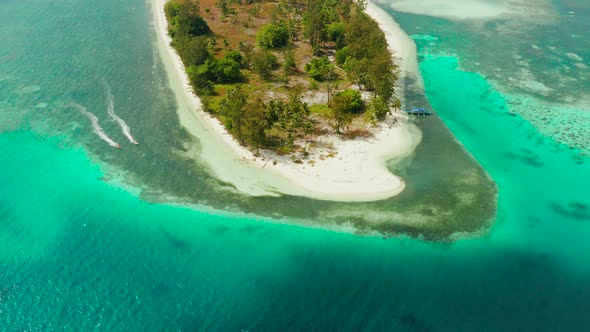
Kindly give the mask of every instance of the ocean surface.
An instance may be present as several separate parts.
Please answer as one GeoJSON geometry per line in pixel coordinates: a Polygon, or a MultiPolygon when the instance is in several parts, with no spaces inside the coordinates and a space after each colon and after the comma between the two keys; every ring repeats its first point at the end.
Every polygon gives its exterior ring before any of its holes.
{"type": "MultiPolygon", "coordinates": [[[[588,331],[590,322],[590,148],[590,4],[581,0],[472,1],[408,0],[380,3],[416,42],[426,95],[409,98],[433,108],[439,117],[498,186],[498,206],[492,228],[456,241],[427,241],[404,236],[386,238],[354,235],[320,228],[314,220],[355,212],[367,219],[383,217],[372,213],[396,202],[348,206],[292,197],[251,199],[231,192],[187,154],[198,154],[198,147],[178,123],[173,95],[168,87],[156,48],[149,4],[141,0],[29,0],[0,0],[0,331],[491,331],[588,331]],[[135,147],[108,114],[109,104],[128,125],[140,145],[135,147]],[[115,149],[95,134],[91,112],[104,133],[123,148],[115,149]]],[[[421,123],[425,139],[407,171],[413,193],[427,186],[435,171],[425,166],[436,152],[428,140],[441,126],[421,123]]],[[[442,164],[445,155],[439,150],[442,169],[469,169],[483,177],[474,164],[457,152],[442,164]]],[[[454,187],[439,184],[431,199],[452,196],[454,187]]],[[[484,198],[482,211],[489,212],[490,206],[484,198]]],[[[479,210],[471,207],[466,220],[479,210]]]]}

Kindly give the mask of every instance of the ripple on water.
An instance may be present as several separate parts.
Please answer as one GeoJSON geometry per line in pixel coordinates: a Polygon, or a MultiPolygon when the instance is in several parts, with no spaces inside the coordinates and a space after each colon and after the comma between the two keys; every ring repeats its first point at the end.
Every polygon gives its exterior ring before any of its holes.
{"type": "Polygon", "coordinates": [[[17,92],[19,94],[29,94],[34,93],[40,90],[41,88],[40,86],[36,85],[27,85],[29,86],[25,86],[18,89],[17,92]]]}
{"type": "Polygon", "coordinates": [[[414,40],[420,40],[432,42],[433,41],[438,41],[439,39],[438,37],[429,35],[422,35],[417,34],[409,36],[414,40]]]}

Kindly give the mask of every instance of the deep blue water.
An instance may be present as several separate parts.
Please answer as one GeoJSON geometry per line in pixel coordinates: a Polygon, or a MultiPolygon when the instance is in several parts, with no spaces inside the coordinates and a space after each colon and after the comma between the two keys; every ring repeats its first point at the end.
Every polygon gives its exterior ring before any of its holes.
{"type": "MultiPolygon", "coordinates": [[[[586,257],[590,247],[590,161],[583,148],[550,132],[565,128],[562,123],[532,121],[535,110],[544,110],[541,117],[573,107],[580,116],[569,126],[572,133],[584,133],[588,123],[583,95],[570,105],[550,94],[540,96],[516,89],[505,76],[490,74],[498,67],[515,72],[511,62],[489,56],[499,44],[515,46],[520,37],[506,38],[500,28],[497,40],[479,41],[482,31],[463,21],[400,13],[395,16],[405,30],[416,37],[428,101],[462,144],[482,164],[499,186],[498,220],[489,234],[482,238],[451,243],[433,243],[403,238],[386,239],[358,236],[265,221],[250,215],[232,215],[147,202],[104,178],[125,177],[113,165],[118,153],[107,146],[92,153],[76,141],[92,144],[88,120],[66,104],[73,100],[96,112],[104,129],[122,144],[125,140],[114,123],[99,111],[104,101],[99,82],[105,78],[116,92],[117,108],[134,128],[140,128],[147,117],[160,116],[166,130],[176,130],[173,114],[148,113],[149,105],[168,103],[152,96],[163,88],[144,71],[158,62],[152,50],[148,9],[143,1],[112,1],[57,1],[0,1],[0,220],[0,331],[102,330],[139,331],[183,330],[318,331],[579,331],[590,330],[590,262],[586,257]],[[534,108],[513,101],[533,100],[534,108]],[[437,41],[417,37],[436,36],[437,41]]],[[[558,6],[560,30],[583,32],[589,19],[570,22],[568,11],[558,6]]],[[[149,169],[147,153],[138,152],[124,161],[159,176],[175,171],[149,169]]],[[[529,35],[540,49],[557,39],[534,37],[551,27],[541,25],[529,35]]],[[[540,58],[530,71],[541,77],[554,63],[540,58]]],[[[571,1],[560,5],[576,6],[576,15],[588,15],[587,5],[571,1]]],[[[555,93],[565,98],[571,86],[553,86],[555,93]]],[[[584,59],[590,58],[582,47],[569,51],[584,59]]],[[[140,141],[158,140],[137,129],[140,141]]]]}

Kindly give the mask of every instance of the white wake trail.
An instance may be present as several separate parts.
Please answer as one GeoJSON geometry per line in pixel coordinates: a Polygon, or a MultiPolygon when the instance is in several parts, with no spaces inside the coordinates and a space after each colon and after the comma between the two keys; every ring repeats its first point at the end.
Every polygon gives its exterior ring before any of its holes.
{"type": "Polygon", "coordinates": [[[107,97],[107,110],[110,117],[118,123],[121,128],[123,134],[128,138],[130,142],[137,145],[138,143],[131,134],[130,128],[125,121],[115,114],[114,109],[114,97],[109,86],[106,82],[103,82],[106,91],[107,97]]]}
{"type": "Polygon", "coordinates": [[[109,137],[100,126],[98,122],[98,118],[91,112],[87,111],[87,110],[84,106],[74,103],[73,105],[76,109],[89,118],[91,122],[93,127],[93,131],[102,139],[108,143],[110,145],[117,148],[120,148],[120,145],[109,137]]]}

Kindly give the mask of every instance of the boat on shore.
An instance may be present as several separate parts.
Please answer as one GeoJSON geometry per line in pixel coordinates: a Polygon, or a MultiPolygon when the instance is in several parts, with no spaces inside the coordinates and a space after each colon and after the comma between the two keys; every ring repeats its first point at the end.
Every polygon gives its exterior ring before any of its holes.
{"type": "Polygon", "coordinates": [[[432,111],[425,108],[419,107],[414,107],[405,111],[407,114],[414,115],[432,115],[432,111]]]}

